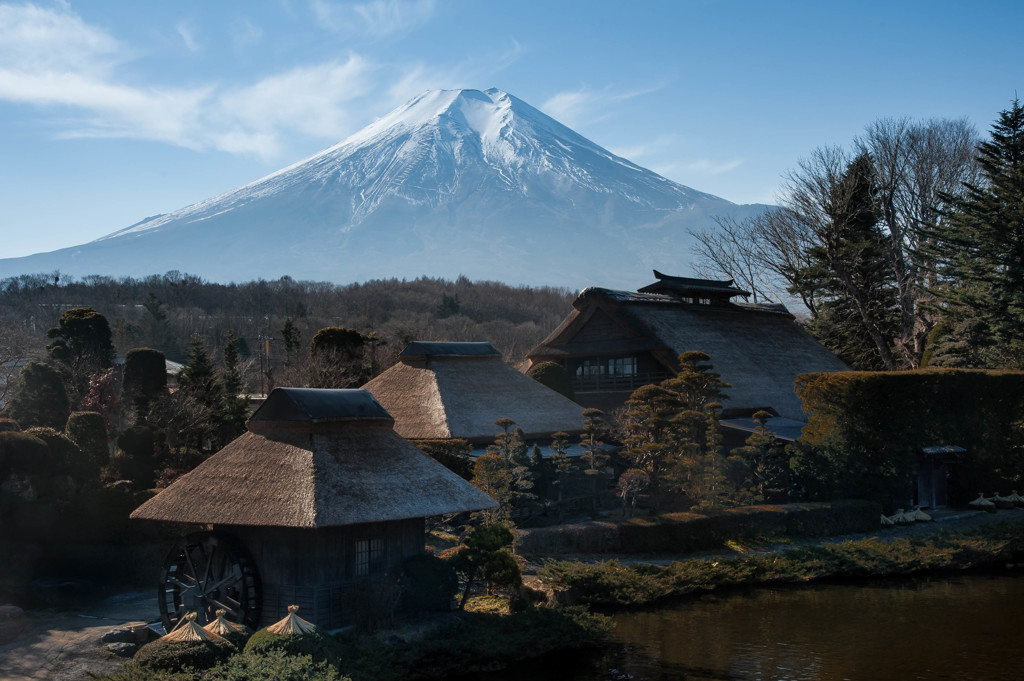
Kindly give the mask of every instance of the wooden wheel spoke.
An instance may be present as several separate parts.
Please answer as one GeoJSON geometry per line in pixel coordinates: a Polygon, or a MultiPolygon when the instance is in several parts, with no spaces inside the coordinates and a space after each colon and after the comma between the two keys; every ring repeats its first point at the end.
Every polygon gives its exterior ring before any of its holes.
{"type": "Polygon", "coordinates": [[[159,603],[165,626],[169,629],[180,622],[185,608],[198,608],[201,619],[211,620],[216,609],[225,609],[231,619],[256,626],[259,617],[260,603],[259,578],[250,557],[227,537],[211,532],[193,534],[183,538],[169,555],[164,567],[159,603]]]}

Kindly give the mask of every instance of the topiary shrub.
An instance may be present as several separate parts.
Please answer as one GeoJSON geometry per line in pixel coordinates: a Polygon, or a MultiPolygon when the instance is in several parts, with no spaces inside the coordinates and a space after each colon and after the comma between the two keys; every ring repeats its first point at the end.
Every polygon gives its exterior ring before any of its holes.
{"type": "Polygon", "coordinates": [[[70,406],[63,380],[59,372],[48,365],[36,362],[30,362],[20,371],[5,409],[22,427],[41,426],[63,430],[70,412],[70,406]]]}
{"type": "Polygon", "coordinates": [[[292,656],[306,655],[311,657],[313,661],[335,664],[340,661],[341,648],[337,641],[320,629],[301,634],[276,634],[262,628],[250,637],[244,648],[244,653],[251,656],[262,655],[276,651],[292,656]]]}
{"type": "Polygon", "coordinates": [[[136,425],[126,430],[117,440],[118,447],[122,450],[124,456],[115,456],[110,462],[119,476],[131,480],[139,488],[151,488],[155,481],[155,469],[158,450],[163,450],[163,433],[152,426],[136,425]]]}
{"type": "Polygon", "coordinates": [[[288,614],[284,619],[253,634],[246,645],[244,651],[247,655],[258,655],[270,651],[283,651],[290,655],[309,655],[316,661],[324,661],[334,664],[340,660],[341,646],[336,640],[314,625],[298,616],[299,605],[290,605],[288,609],[288,614]]]}
{"type": "Polygon", "coordinates": [[[402,565],[401,585],[403,589],[402,608],[414,612],[425,611],[449,611],[452,600],[458,589],[458,577],[455,571],[447,561],[429,554],[419,554],[406,559],[402,565]]]}
{"type": "Polygon", "coordinates": [[[204,630],[197,622],[197,612],[188,612],[184,622],[176,629],[163,637],[145,645],[134,655],[133,662],[138,666],[150,669],[177,671],[189,667],[196,669],[205,669],[238,650],[235,646],[217,634],[204,630]]]}
{"type": "Polygon", "coordinates": [[[65,435],[81,449],[84,454],[98,466],[102,467],[109,463],[109,452],[105,419],[101,413],[90,411],[74,412],[69,416],[65,430],[65,435]]]}
{"type": "Polygon", "coordinates": [[[157,639],[141,647],[133,658],[133,664],[152,670],[180,671],[187,667],[197,669],[207,669],[230,654],[234,650],[233,646],[219,645],[205,641],[168,641],[157,639]]]}
{"type": "Polygon", "coordinates": [[[77,485],[98,482],[99,467],[70,439],[61,432],[51,428],[31,427],[27,432],[45,442],[49,450],[50,474],[56,476],[70,476],[77,485]]]}
{"type": "Polygon", "coordinates": [[[551,361],[545,361],[532,366],[525,374],[549,388],[563,395],[571,400],[576,400],[568,371],[558,363],[551,361]]]}

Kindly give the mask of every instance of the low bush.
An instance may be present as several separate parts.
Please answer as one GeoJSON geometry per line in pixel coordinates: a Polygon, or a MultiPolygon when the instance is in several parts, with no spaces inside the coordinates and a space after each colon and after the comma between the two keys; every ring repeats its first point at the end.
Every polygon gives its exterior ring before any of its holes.
{"type": "Polygon", "coordinates": [[[554,651],[582,648],[597,645],[607,637],[610,627],[608,618],[590,613],[584,608],[540,608],[531,608],[509,615],[465,613],[451,623],[427,633],[420,639],[398,646],[368,637],[346,637],[341,640],[343,648],[341,669],[355,681],[405,681],[442,679],[499,670],[529,657],[539,657],[554,651]]]}
{"type": "Polygon", "coordinates": [[[1003,524],[965,533],[940,533],[926,539],[898,539],[886,542],[871,538],[813,547],[803,547],[776,554],[676,562],[664,567],[648,565],[624,566],[616,561],[594,564],[549,560],[541,572],[543,578],[570,593],[578,602],[604,606],[645,606],[667,598],[679,597],[729,586],[783,583],[800,583],[817,580],[901,575],[924,571],[968,569],[974,567],[1024,560],[1024,537],[1019,524],[1003,524]]]}
{"type": "Polygon", "coordinates": [[[132,659],[133,664],[141,668],[171,671],[180,671],[187,668],[198,669],[207,669],[236,650],[233,646],[225,641],[220,644],[204,641],[168,641],[164,639],[157,639],[141,647],[132,659]]]}
{"type": "Polygon", "coordinates": [[[326,662],[335,665],[340,659],[340,647],[337,641],[320,629],[304,634],[276,634],[263,629],[254,633],[249,639],[245,646],[244,651],[245,655],[259,656],[274,651],[279,651],[289,655],[302,655],[309,656],[316,662],[326,662]]]}
{"type": "Polygon", "coordinates": [[[427,554],[420,554],[411,557],[403,563],[401,583],[403,591],[401,606],[405,610],[414,612],[429,611],[442,611],[449,610],[453,598],[458,590],[458,576],[446,560],[427,554]]]}
{"type": "Polygon", "coordinates": [[[101,681],[200,681],[285,681],[351,681],[348,677],[342,676],[336,668],[324,662],[316,662],[310,655],[290,655],[278,649],[257,655],[236,654],[199,673],[191,670],[179,671],[158,670],[133,664],[126,666],[124,672],[101,678],[101,681]]]}

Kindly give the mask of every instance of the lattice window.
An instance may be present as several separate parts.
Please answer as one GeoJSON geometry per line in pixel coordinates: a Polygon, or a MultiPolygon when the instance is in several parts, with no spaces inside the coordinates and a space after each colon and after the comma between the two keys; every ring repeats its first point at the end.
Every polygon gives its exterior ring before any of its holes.
{"type": "Polygon", "coordinates": [[[353,577],[364,577],[383,572],[386,560],[384,538],[361,539],[355,542],[353,577]]]}

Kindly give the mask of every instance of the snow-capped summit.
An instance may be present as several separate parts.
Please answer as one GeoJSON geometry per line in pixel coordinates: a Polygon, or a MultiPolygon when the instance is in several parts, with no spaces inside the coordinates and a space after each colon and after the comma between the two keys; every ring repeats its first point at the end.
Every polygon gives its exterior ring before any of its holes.
{"type": "Polygon", "coordinates": [[[347,282],[386,277],[442,276],[579,287],[599,281],[604,285],[630,285],[654,266],[682,273],[690,259],[688,228],[705,227],[716,214],[742,217],[763,207],[740,206],[670,181],[608,151],[508,93],[493,89],[428,91],[321,153],[240,188],[171,213],[153,217],[82,246],[0,262],[0,276],[58,269],[67,274],[146,275],[176,269],[216,281],[240,281],[281,276],[347,282]]]}

